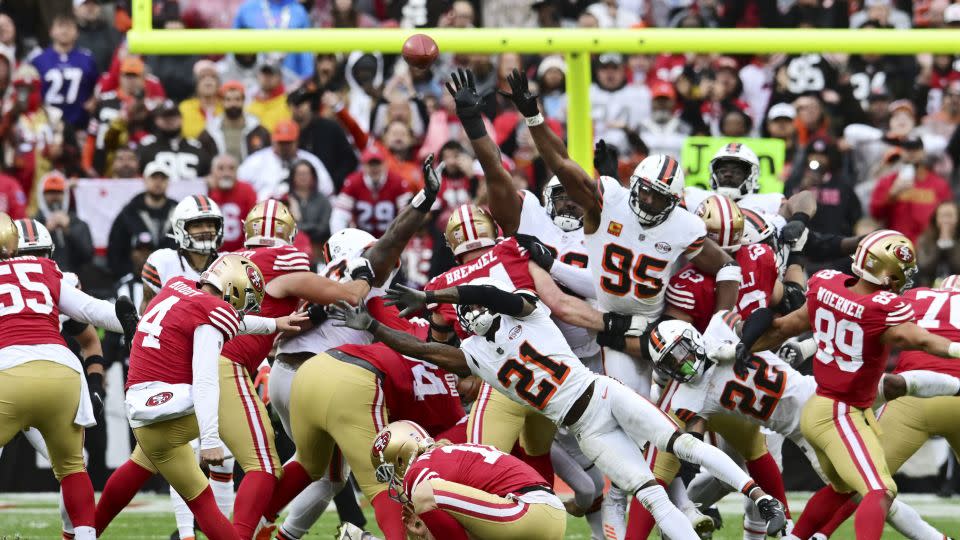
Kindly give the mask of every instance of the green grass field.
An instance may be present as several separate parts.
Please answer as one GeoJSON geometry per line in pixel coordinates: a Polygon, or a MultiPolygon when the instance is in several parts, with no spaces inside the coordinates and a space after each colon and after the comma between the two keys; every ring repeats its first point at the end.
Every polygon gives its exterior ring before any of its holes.
{"type": "MultiPolygon", "coordinates": [[[[60,527],[55,494],[30,494],[26,495],[0,495],[0,540],[27,539],[58,539],[60,527]]],[[[163,540],[176,528],[168,497],[157,495],[139,495],[127,510],[120,515],[101,538],[108,540],[142,539],[163,540]]],[[[960,534],[960,499],[945,499],[924,495],[905,495],[903,499],[914,507],[943,532],[953,536],[960,534]]],[[[740,502],[733,497],[729,497],[720,504],[726,524],[713,538],[731,540],[742,538],[742,533],[738,526],[740,502]]],[[[337,526],[336,513],[331,509],[307,536],[311,539],[332,538],[337,526]]],[[[589,540],[589,530],[584,520],[570,518],[566,539],[589,540]]],[[[802,509],[807,494],[791,494],[790,503],[795,513],[802,509]]],[[[848,521],[834,538],[846,540],[855,538],[852,528],[852,522],[848,521]]],[[[889,530],[884,538],[903,538],[898,534],[889,530]]],[[[368,520],[373,523],[372,511],[365,507],[368,520]]]]}

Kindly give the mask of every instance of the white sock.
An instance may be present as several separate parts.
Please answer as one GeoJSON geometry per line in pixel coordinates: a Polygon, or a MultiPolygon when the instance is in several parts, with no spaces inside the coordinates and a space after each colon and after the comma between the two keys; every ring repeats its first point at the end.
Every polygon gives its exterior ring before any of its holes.
{"type": "Polygon", "coordinates": [[[59,494],[59,499],[58,504],[63,527],[63,531],[67,533],[75,534],[75,530],[73,526],[70,518],[63,501],[62,490],[59,494]]]}
{"type": "Polygon", "coordinates": [[[688,495],[687,489],[681,478],[677,477],[668,485],[668,492],[670,499],[673,503],[679,509],[684,512],[691,508],[695,508],[696,505],[691,500],[688,495]]]}
{"type": "Polygon", "coordinates": [[[73,528],[74,540],[96,540],[96,532],[95,527],[85,526],[73,528]]]}
{"type": "Polygon", "coordinates": [[[914,370],[900,373],[907,383],[907,395],[917,397],[924,398],[942,396],[955,396],[960,390],[960,379],[953,376],[926,370],[914,370]]]}
{"type": "Polygon", "coordinates": [[[281,526],[285,535],[295,538],[301,538],[316,522],[322,515],[335,495],[345,486],[345,482],[332,483],[328,477],[325,476],[319,480],[313,482],[289,504],[289,514],[281,526]]]}
{"type": "Polygon", "coordinates": [[[755,504],[750,499],[744,498],[743,540],[765,540],[766,536],[766,521],[761,517],[755,504]]]}
{"type": "Polygon", "coordinates": [[[602,511],[598,510],[597,511],[585,514],[584,518],[587,520],[591,531],[591,540],[604,540],[604,533],[602,515],[602,511]]]}
{"type": "Polygon", "coordinates": [[[719,480],[740,491],[751,481],[750,477],[732,460],[722,451],[701,441],[689,434],[685,433],[675,439],[673,446],[673,452],[678,458],[704,467],[719,480]]]}
{"type": "Polygon", "coordinates": [[[624,540],[626,530],[627,494],[621,489],[615,486],[611,486],[601,505],[601,510],[604,534],[604,538],[608,540],[624,540]]]}
{"type": "Polygon", "coordinates": [[[221,465],[211,465],[209,469],[211,473],[210,485],[219,509],[229,519],[233,510],[235,495],[235,487],[233,477],[235,459],[231,457],[225,459],[221,465]],[[220,481],[212,478],[214,472],[220,475],[229,475],[229,480],[220,481]]]}
{"type": "Polygon", "coordinates": [[[942,540],[946,536],[923,520],[914,508],[902,502],[898,499],[894,499],[887,516],[887,522],[900,533],[911,540],[942,540]]]}
{"type": "Polygon", "coordinates": [[[183,498],[170,486],[170,495],[173,506],[178,533],[181,539],[195,536],[195,532],[193,527],[194,523],[194,516],[183,498]]]}
{"type": "Polygon", "coordinates": [[[654,518],[664,537],[673,539],[698,538],[690,522],[682,512],[670,502],[665,490],[659,484],[639,490],[635,496],[651,514],[654,518]]]}

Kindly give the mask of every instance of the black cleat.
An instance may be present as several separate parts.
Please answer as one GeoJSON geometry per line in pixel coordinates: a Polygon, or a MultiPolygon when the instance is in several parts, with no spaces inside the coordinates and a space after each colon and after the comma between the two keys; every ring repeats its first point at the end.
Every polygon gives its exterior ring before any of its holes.
{"type": "Polygon", "coordinates": [[[754,501],[762,517],[767,523],[767,535],[776,537],[778,533],[784,533],[787,522],[783,506],[778,500],[769,495],[765,495],[754,501]]]}

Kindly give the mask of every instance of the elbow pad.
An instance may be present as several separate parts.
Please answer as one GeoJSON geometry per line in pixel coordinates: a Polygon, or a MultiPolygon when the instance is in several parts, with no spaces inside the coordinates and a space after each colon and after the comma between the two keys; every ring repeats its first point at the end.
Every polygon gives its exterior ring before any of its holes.
{"type": "Polygon", "coordinates": [[[804,287],[797,282],[788,281],[783,283],[784,289],[784,293],[781,300],[774,308],[775,312],[781,315],[785,315],[798,309],[804,305],[806,300],[804,287]]]}

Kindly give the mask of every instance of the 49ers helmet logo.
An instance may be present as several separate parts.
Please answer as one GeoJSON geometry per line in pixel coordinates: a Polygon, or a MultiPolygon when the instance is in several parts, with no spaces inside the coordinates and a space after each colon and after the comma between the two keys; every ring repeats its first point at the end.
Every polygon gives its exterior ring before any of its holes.
{"type": "Polygon", "coordinates": [[[254,289],[258,292],[262,292],[264,287],[261,275],[251,266],[246,266],[246,272],[250,282],[254,289]]]}
{"type": "Polygon", "coordinates": [[[374,451],[379,455],[382,455],[389,443],[391,438],[391,432],[387,430],[380,434],[376,439],[373,446],[374,451]]]}
{"type": "Polygon", "coordinates": [[[907,263],[911,263],[914,259],[914,255],[912,251],[908,246],[904,245],[900,245],[895,248],[894,251],[895,256],[902,262],[907,263]]]}
{"type": "Polygon", "coordinates": [[[153,407],[161,405],[169,401],[174,395],[170,392],[162,392],[152,396],[145,401],[145,406],[149,407],[153,407]]]}

